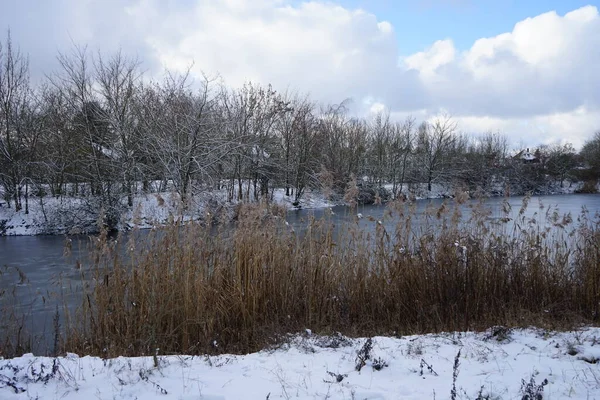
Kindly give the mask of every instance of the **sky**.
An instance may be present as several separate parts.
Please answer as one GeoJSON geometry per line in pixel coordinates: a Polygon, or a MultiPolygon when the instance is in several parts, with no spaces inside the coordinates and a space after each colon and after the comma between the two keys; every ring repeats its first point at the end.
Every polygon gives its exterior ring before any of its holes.
{"type": "Polygon", "coordinates": [[[366,116],[384,109],[397,121],[413,115],[417,120],[432,120],[443,114],[453,116],[461,132],[475,135],[492,131],[506,134],[514,148],[569,142],[578,148],[600,128],[600,38],[599,1],[557,0],[500,1],[482,0],[122,0],[55,0],[51,2],[31,0],[2,0],[0,28],[11,31],[13,42],[29,56],[32,81],[38,82],[46,75],[58,70],[57,53],[70,53],[75,45],[86,45],[92,53],[110,54],[120,49],[126,54],[138,58],[147,76],[160,77],[164,70],[183,71],[191,65],[192,76],[219,75],[228,86],[239,87],[247,80],[272,85],[277,90],[296,90],[322,103],[336,104],[350,98],[352,114],[366,116]]]}

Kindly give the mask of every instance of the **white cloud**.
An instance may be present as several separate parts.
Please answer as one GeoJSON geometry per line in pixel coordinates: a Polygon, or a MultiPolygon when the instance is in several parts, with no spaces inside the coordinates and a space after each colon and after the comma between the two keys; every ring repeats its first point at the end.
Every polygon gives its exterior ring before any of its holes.
{"type": "Polygon", "coordinates": [[[456,52],[452,40],[447,39],[436,42],[428,49],[405,58],[404,61],[405,65],[410,69],[417,70],[424,79],[437,79],[436,71],[441,67],[454,61],[456,52]]]}
{"type": "Polygon", "coordinates": [[[405,68],[419,70],[419,76],[429,92],[432,105],[439,106],[453,105],[454,112],[481,116],[488,115],[507,117],[532,116],[571,111],[581,106],[597,108],[600,104],[600,92],[591,88],[600,86],[600,74],[594,73],[594,66],[600,64],[600,54],[596,46],[600,44],[600,17],[596,8],[589,6],[574,11],[562,17],[552,11],[517,23],[512,32],[501,34],[495,37],[477,40],[470,49],[453,58],[454,51],[451,41],[438,42],[426,52],[406,58],[405,68]]]}
{"type": "Polygon", "coordinates": [[[194,62],[194,71],[219,72],[230,85],[237,86],[248,80],[272,83],[279,88],[290,86],[310,93],[319,100],[338,102],[348,97],[358,100],[372,93],[380,94],[389,90],[390,86],[400,89],[401,85],[411,81],[401,78],[406,73],[396,67],[397,45],[392,25],[362,10],[349,10],[337,5],[313,1],[294,6],[287,2],[263,0],[255,2],[231,0],[219,2],[199,1],[193,8],[167,14],[154,11],[161,8],[160,1],[145,0],[128,10],[132,17],[140,25],[153,27],[147,36],[147,41],[163,64],[169,68],[182,69],[194,62]]]}
{"type": "Polygon", "coordinates": [[[564,143],[568,142],[579,148],[590,135],[600,127],[600,110],[589,110],[584,107],[579,107],[572,111],[538,116],[531,118],[504,118],[485,116],[461,116],[455,117],[461,131],[475,134],[492,131],[509,133],[513,145],[522,145],[528,147],[534,147],[541,144],[564,143]]]}
{"type": "Polygon", "coordinates": [[[517,23],[511,32],[477,40],[471,48],[459,54],[450,40],[437,42],[425,51],[403,59],[404,67],[409,70],[415,70],[428,95],[427,110],[433,114],[437,108],[445,107],[460,120],[464,130],[498,130],[510,133],[514,142],[522,140],[544,142],[567,139],[578,145],[600,127],[599,115],[600,111],[600,76],[594,67],[600,64],[600,16],[596,7],[587,6],[561,16],[552,11],[517,23]]]}

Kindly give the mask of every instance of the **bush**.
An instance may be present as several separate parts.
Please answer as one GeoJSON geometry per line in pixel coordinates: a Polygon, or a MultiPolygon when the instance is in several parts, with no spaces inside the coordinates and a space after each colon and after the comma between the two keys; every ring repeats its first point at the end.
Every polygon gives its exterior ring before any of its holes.
{"type": "Polygon", "coordinates": [[[598,192],[597,187],[597,181],[595,180],[588,180],[586,181],[585,181],[582,187],[576,191],[576,193],[583,194],[594,194],[598,192]]]}
{"type": "Polygon", "coordinates": [[[5,219],[0,219],[0,236],[5,236],[8,228],[8,224],[9,220],[5,219]]]}

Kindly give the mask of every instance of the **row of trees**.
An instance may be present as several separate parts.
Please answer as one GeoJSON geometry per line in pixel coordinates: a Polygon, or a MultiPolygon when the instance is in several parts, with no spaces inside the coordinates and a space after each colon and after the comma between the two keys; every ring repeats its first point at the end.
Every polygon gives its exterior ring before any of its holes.
{"type": "MultiPolygon", "coordinates": [[[[375,188],[390,182],[394,194],[415,183],[446,183],[487,190],[497,185],[498,176],[507,177],[507,184],[527,190],[548,176],[557,181],[564,180],[577,161],[578,155],[570,145],[539,148],[544,164],[535,168],[511,161],[507,137],[491,133],[475,137],[459,134],[455,121],[446,116],[420,123],[411,118],[395,123],[384,112],[366,119],[349,117],[345,105],[319,106],[305,96],[249,83],[238,89],[229,89],[219,80],[208,77],[192,80],[189,75],[166,72],[163,81],[150,81],[144,77],[138,61],[119,53],[108,56],[91,54],[85,47],[76,47],[69,54],[58,54],[60,70],[47,76],[43,83],[35,87],[30,84],[27,58],[13,45],[9,34],[5,43],[0,45],[0,177],[5,203],[27,213],[31,191],[41,195],[86,197],[96,211],[101,208],[116,220],[123,200],[131,207],[135,192],[164,190],[169,185],[185,200],[197,190],[226,189],[229,200],[258,199],[269,194],[270,187],[282,187],[298,202],[308,187],[331,188],[334,193],[343,193],[351,176],[366,177],[375,188]]],[[[596,134],[581,153],[598,172],[600,134],[596,134]]]]}

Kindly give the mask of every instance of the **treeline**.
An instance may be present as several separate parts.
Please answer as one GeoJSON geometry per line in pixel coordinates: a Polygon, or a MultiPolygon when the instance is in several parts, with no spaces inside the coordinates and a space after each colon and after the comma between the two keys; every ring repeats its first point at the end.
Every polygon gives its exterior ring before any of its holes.
{"type": "Polygon", "coordinates": [[[30,196],[70,196],[86,198],[115,221],[123,207],[132,206],[135,193],[164,190],[169,185],[185,200],[198,191],[213,189],[227,190],[229,200],[255,200],[268,195],[272,187],[281,187],[298,202],[307,188],[330,189],[335,195],[343,193],[352,177],[365,177],[375,189],[391,183],[393,195],[416,183],[434,184],[443,183],[486,192],[502,187],[517,192],[536,190],[551,180],[560,182],[566,179],[583,156],[594,169],[589,178],[597,178],[600,133],[578,155],[571,145],[540,147],[535,152],[539,165],[533,166],[512,158],[506,136],[489,133],[474,137],[459,133],[455,122],[447,116],[419,123],[413,117],[401,122],[392,121],[384,112],[365,119],[349,117],[345,105],[318,105],[307,96],[289,92],[277,92],[271,87],[248,83],[237,89],[228,88],[217,78],[192,79],[189,74],[177,74],[167,71],[159,81],[148,80],[138,62],[119,52],[111,55],[93,54],[84,47],[75,47],[68,53],[58,53],[59,70],[48,74],[42,83],[34,86],[30,83],[27,57],[11,43],[10,32],[6,41],[0,45],[0,180],[6,205],[28,212],[30,196]]]}

